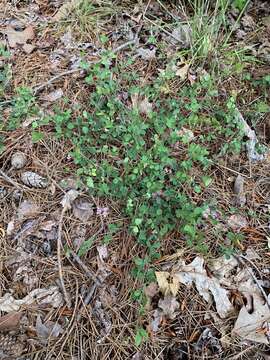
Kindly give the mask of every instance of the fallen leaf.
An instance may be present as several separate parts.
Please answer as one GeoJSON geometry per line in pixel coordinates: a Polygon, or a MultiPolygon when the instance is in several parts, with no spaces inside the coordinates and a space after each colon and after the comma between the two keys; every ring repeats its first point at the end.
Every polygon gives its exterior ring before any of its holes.
{"type": "Polygon", "coordinates": [[[178,279],[173,276],[171,276],[169,272],[155,272],[155,273],[160,291],[165,295],[171,294],[175,297],[179,289],[179,283],[178,279]],[[170,283],[169,280],[170,276],[172,281],[170,283]]]}
{"type": "Polygon", "coordinates": [[[173,296],[168,295],[163,298],[165,299],[160,299],[158,303],[159,308],[162,309],[164,315],[168,317],[170,319],[174,319],[176,316],[176,310],[179,309],[179,304],[176,300],[174,296],[173,296]]]}
{"type": "Polygon", "coordinates": [[[177,69],[175,74],[176,74],[177,77],[178,75],[183,82],[187,77],[189,70],[190,65],[188,64],[183,64],[182,66],[177,69]]]}
{"type": "Polygon", "coordinates": [[[76,190],[72,189],[65,193],[65,194],[62,200],[61,201],[62,208],[66,210],[71,209],[73,201],[79,196],[79,192],[76,190]]]}
{"type": "Polygon", "coordinates": [[[157,294],[159,290],[157,284],[154,282],[153,282],[149,284],[144,290],[145,295],[150,299],[151,299],[157,294]]]}
{"type": "Polygon", "coordinates": [[[156,309],[153,314],[152,320],[149,325],[148,328],[150,331],[154,333],[158,331],[160,325],[163,319],[163,312],[161,310],[157,309],[156,309]]]}
{"type": "Polygon", "coordinates": [[[138,103],[138,108],[140,113],[143,114],[148,115],[152,112],[153,106],[153,104],[149,102],[147,98],[144,98],[143,100],[138,103]]]}
{"type": "Polygon", "coordinates": [[[48,94],[44,95],[42,98],[42,100],[49,102],[54,102],[58,100],[62,97],[63,97],[64,94],[62,89],[57,89],[53,91],[48,94]]]}
{"type": "Polygon", "coordinates": [[[102,262],[104,262],[104,260],[108,258],[108,252],[107,245],[100,245],[102,246],[97,246],[97,249],[99,257],[102,262]]]}
{"type": "Polygon", "coordinates": [[[267,323],[270,327],[270,312],[268,303],[263,304],[261,299],[259,299],[256,295],[253,299],[253,312],[249,313],[246,307],[247,306],[243,306],[240,311],[237,319],[234,326],[232,333],[246,340],[252,341],[269,345],[269,340],[264,331],[259,331],[259,329],[263,327],[264,323],[267,323]]]}
{"type": "Polygon", "coordinates": [[[246,147],[248,155],[249,160],[254,161],[260,161],[264,159],[264,155],[263,154],[259,154],[256,149],[256,145],[258,142],[255,131],[250,128],[246,121],[243,117],[241,113],[236,108],[236,119],[243,130],[243,132],[247,137],[249,139],[246,143],[246,147]]]}
{"type": "Polygon", "coordinates": [[[35,48],[35,45],[29,44],[24,44],[22,47],[22,48],[26,54],[31,54],[35,48]]]}
{"type": "Polygon", "coordinates": [[[46,323],[42,323],[42,321],[40,315],[38,315],[36,322],[36,332],[38,337],[41,341],[45,345],[49,340],[57,338],[61,334],[64,332],[64,331],[61,325],[56,322],[48,321],[46,323]]]}
{"type": "Polygon", "coordinates": [[[74,216],[80,220],[84,222],[87,222],[92,215],[94,214],[93,207],[92,203],[91,203],[87,200],[83,198],[76,198],[72,204],[72,208],[74,216]]]}
{"type": "Polygon", "coordinates": [[[181,24],[173,30],[171,34],[170,41],[171,42],[176,45],[176,44],[180,44],[182,48],[187,48],[191,46],[191,43],[192,31],[190,26],[185,24],[181,24]]]}
{"type": "Polygon", "coordinates": [[[63,299],[62,295],[57,286],[52,286],[47,289],[43,288],[44,289],[37,289],[33,290],[26,296],[22,299],[15,299],[11,293],[6,293],[0,300],[0,311],[11,313],[9,312],[19,311],[22,306],[35,304],[40,305],[46,304],[47,305],[56,308],[63,305],[63,299]]]}
{"type": "Polygon", "coordinates": [[[21,312],[11,312],[10,314],[4,315],[0,317],[0,332],[3,331],[8,332],[6,331],[18,330],[20,325],[20,321],[22,314],[21,312]]]}
{"type": "Polygon", "coordinates": [[[150,49],[146,48],[146,49],[141,47],[137,49],[137,55],[143,59],[146,60],[150,60],[155,59],[156,55],[156,48],[150,49]]]}
{"type": "Polygon", "coordinates": [[[234,308],[229,299],[229,292],[221,287],[219,280],[213,276],[214,277],[209,277],[206,271],[203,266],[205,261],[200,257],[196,257],[190,264],[186,265],[184,261],[180,262],[177,269],[174,274],[174,277],[176,277],[180,283],[190,286],[194,283],[199,293],[207,302],[211,302],[211,295],[213,296],[216,305],[216,309],[218,313],[221,318],[225,318],[233,312],[234,308]]]}
{"type": "Polygon", "coordinates": [[[40,212],[40,209],[38,205],[31,201],[25,200],[19,205],[17,212],[17,216],[19,221],[26,219],[33,218],[40,212]]]}
{"type": "Polygon", "coordinates": [[[10,26],[8,26],[5,30],[1,31],[7,36],[9,44],[11,48],[15,48],[18,45],[23,45],[27,43],[27,41],[34,39],[35,36],[34,31],[32,26],[28,26],[27,28],[22,31],[18,31],[14,29],[10,26]]]}
{"type": "Polygon", "coordinates": [[[76,5],[80,4],[81,0],[72,0],[65,3],[61,6],[57,12],[53,17],[52,19],[55,21],[59,21],[65,19],[72,11],[76,6],[76,5]]]}
{"type": "Polygon", "coordinates": [[[248,222],[246,218],[244,216],[237,214],[233,214],[235,215],[232,215],[228,218],[227,223],[230,228],[236,231],[242,229],[242,228],[246,228],[248,226],[248,222]]]}

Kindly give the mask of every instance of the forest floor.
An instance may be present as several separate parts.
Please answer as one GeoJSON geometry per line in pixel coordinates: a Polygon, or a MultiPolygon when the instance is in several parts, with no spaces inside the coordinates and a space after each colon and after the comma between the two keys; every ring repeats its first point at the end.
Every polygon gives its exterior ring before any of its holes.
{"type": "Polygon", "coordinates": [[[50,0],[1,0],[0,17],[0,306],[0,359],[102,359],[164,360],[199,359],[270,359],[270,322],[270,152],[270,9],[268,1],[222,0],[172,1],[50,0]]]}

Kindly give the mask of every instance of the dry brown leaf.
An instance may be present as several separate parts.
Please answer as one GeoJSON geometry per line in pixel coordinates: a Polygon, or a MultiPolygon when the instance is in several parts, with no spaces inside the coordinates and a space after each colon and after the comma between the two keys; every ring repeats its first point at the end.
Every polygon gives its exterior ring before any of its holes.
{"type": "Polygon", "coordinates": [[[47,321],[46,323],[42,323],[42,321],[40,315],[37,317],[36,324],[36,332],[38,337],[41,341],[45,345],[49,340],[57,338],[64,331],[60,324],[52,322],[53,321],[47,321]]]}
{"type": "Polygon", "coordinates": [[[53,91],[48,94],[44,95],[42,98],[42,100],[49,102],[54,102],[58,100],[62,97],[63,97],[64,94],[62,89],[60,88],[61,89],[57,89],[53,91]]]}
{"type": "Polygon", "coordinates": [[[31,54],[35,48],[35,45],[29,44],[24,44],[22,47],[22,48],[26,54],[31,54]]]}
{"type": "Polygon", "coordinates": [[[246,218],[244,216],[237,214],[233,214],[235,215],[232,215],[228,218],[227,223],[230,228],[236,231],[240,231],[239,230],[248,226],[248,222],[246,218]]]}
{"type": "Polygon", "coordinates": [[[161,298],[158,303],[159,308],[163,310],[163,314],[171,319],[174,319],[176,316],[176,310],[179,309],[179,304],[176,300],[174,296],[165,296],[163,300],[161,298]]]}
{"type": "Polygon", "coordinates": [[[229,293],[226,289],[222,288],[220,284],[220,280],[213,276],[209,277],[204,267],[204,261],[201,257],[197,257],[189,264],[187,266],[183,260],[179,263],[177,271],[175,271],[174,275],[180,283],[190,286],[194,283],[200,295],[209,303],[212,299],[212,295],[215,301],[216,307],[218,313],[221,318],[225,318],[233,312],[234,308],[229,299],[229,293]]]}
{"type": "Polygon", "coordinates": [[[184,64],[179,68],[177,69],[175,74],[177,75],[175,76],[179,76],[182,81],[183,81],[187,78],[189,70],[190,65],[188,64],[184,64]]]}
{"type": "Polygon", "coordinates": [[[0,299],[0,311],[9,312],[7,313],[18,311],[22,306],[31,305],[35,303],[39,305],[45,304],[57,308],[63,305],[63,298],[57,286],[52,286],[47,289],[37,289],[33,290],[26,296],[22,299],[15,299],[11,293],[7,293],[2,297],[0,299]]]}
{"type": "Polygon", "coordinates": [[[150,299],[154,297],[158,292],[159,291],[158,288],[157,284],[154,282],[153,282],[149,284],[144,290],[145,295],[150,299]]]}
{"type": "Polygon", "coordinates": [[[0,331],[9,331],[16,330],[18,329],[20,325],[20,321],[22,314],[21,312],[11,312],[11,313],[4,315],[0,317],[0,331]]]}
{"type": "Polygon", "coordinates": [[[179,280],[173,276],[171,277],[173,281],[169,282],[170,274],[169,272],[157,272],[155,273],[160,290],[164,295],[172,294],[175,297],[179,289],[179,280]]]}
{"type": "Polygon", "coordinates": [[[61,6],[57,12],[53,17],[52,19],[55,21],[59,21],[65,19],[71,12],[76,6],[77,5],[82,1],[80,0],[72,0],[65,3],[61,6]]]}
{"type": "Polygon", "coordinates": [[[72,208],[74,216],[78,219],[84,222],[87,222],[92,215],[94,214],[93,207],[92,203],[91,203],[87,200],[83,198],[77,198],[72,204],[72,208]]]}
{"type": "Polygon", "coordinates": [[[34,39],[35,36],[34,31],[32,26],[28,26],[27,28],[22,31],[18,31],[14,29],[10,26],[9,26],[2,32],[7,36],[9,44],[11,48],[14,48],[18,45],[23,45],[27,43],[27,41],[34,39]]]}
{"type": "Polygon", "coordinates": [[[65,193],[65,194],[62,200],[61,201],[62,208],[66,210],[71,209],[72,205],[72,204],[78,196],[79,194],[80,193],[76,190],[72,189],[65,193]]]}
{"type": "Polygon", "coordinates": [[[18,220],[22,220],[28,218],[34,218],[40,211],[40,209],[38,205],[31,201],[25,200],[24,199],[18,208],[17,213],[18,220]]]}
{"type": "Polygon", "coordinates": [[[240,311],[236,322],[233,329],[233,333],[247,340],[265,344],[269,345],[269,340],[267,336],[267,332],[263,331],[259,331],[260,327],[262,329],[265,324],[269,329],[270,323],[270,312],[268,304],[263,304],[260,298],[254,295],[253,302],[253,306],[254,310],[250,313],[246,307],[247,306],[243,306],[240,311]]]}

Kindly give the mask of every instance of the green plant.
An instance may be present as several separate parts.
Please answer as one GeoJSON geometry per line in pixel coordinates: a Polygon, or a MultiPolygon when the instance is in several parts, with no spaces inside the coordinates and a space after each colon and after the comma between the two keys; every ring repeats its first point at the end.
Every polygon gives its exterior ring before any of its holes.
{"type": "MultiPolygon", "coordinates": [[[[223,34],[226,28],[226,14],[228,10],[230,2],[229,0],[216,0],[213,7],[213,1],[207,0],[189,0],[188,5],[192,10],[191,14],[186,16],[191,30],[191,50],[193,59],[205,60],[210,55],[214,55],[221,47],[223,43],[223,34]]],[[[188,15],[188,10],[183,6],[182,7],[183,11],[188,15]]]]}
{"type": "Polygon", "coordinates": [[[142,343],[148,339],[148,334],[146,330],[144,328],[140,327],[138,327],[136,332],[135,339],[135,345],[138,347],[142,345],[142,343]]]}

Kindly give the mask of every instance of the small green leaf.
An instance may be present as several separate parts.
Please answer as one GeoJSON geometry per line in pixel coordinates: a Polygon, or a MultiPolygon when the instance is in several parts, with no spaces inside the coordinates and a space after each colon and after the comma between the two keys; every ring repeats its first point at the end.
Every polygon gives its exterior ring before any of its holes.
{"type": "Polygon", "coordinates": [[[148,336],[148,334],[146,330],[142,328],[138,328],[135,336],[135,344],[138,348],[143,342],[143,341],[147,340],[148,336]]]}
{"type": "Polygon", "coordinates": [[[212,180],[212,178],[208,176],[203,176],[202,179],[204,186],[207,187],[211,184],[212,180]]]}
{"type": "Polygon", "coordinates": [[[85,241],[84,242],[81,246],[78,252],[78,255],[79,257],[83,256],[89,251],[93,244],[94,240],[94,238],[91,238],[85,241]]]}
{"type": "Polygon", "coordinates": [[[42,132],[38,132],[34,131],[32,133],[32,140],[34,143],[39,141],[43,139],[44,138],[44,134],[42,132]]]}

